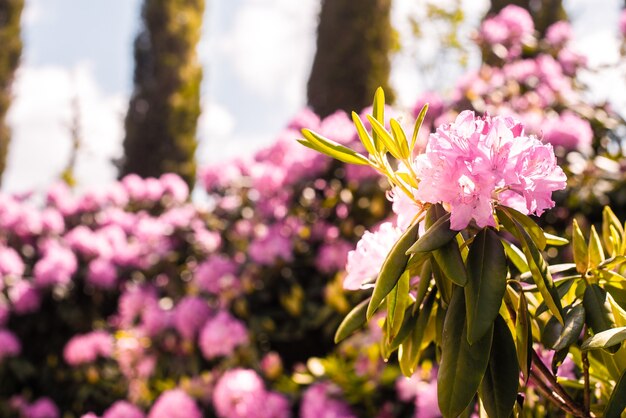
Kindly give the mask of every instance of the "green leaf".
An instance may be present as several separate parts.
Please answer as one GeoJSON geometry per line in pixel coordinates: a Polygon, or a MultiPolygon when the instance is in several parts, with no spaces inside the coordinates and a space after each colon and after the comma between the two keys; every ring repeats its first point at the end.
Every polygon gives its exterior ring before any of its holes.
{"type": "Polygon", "coordinates": [[[564,246],[568,244],[569,244],[569,240],[566,239],[561,237],[544,232],[544,235],[546,239],[546,243],[547,245],[556,246],[564,246]]]}
{"type": "Polygon", "coordinates": [[[411,254],[421,252],[429,252],[442,247],[452,240],[458,232],[450,229],[450,215],[449,213],[438,219],[430,228],[425,231],[425,233],[408,249],[407,254],[411,254]]]}
{"type": "Polygon", "coordinates": [[[585,350],[605,348],[611,347],[622,343],[626,338],[626,327],[619,327],[610,329],[597,333],[583,342],[581,349],[585,350]]]}
{"type": "Polygon", "coordinates": [[[353,150],[335,142],[307,129],[303,129],[302,132],[306,140],[299,139],[298,142],[310,148],[341,161],[345,163],[361,165],[370,165],[369,159],[353,150]]]}
{"type": "Polygon", "coordinates": [[[387,315],[386,328],[388,341],[391,341],[397,334],[402,326],[406,309],[410,302],[409,287],[410,276],[407,270],[401,276],[397,283],[387,297],[387,315]]]}
{"type": "Polygon", "coordinates": [[[626,371],[624,371],[618,381],[613,391],[604,411],[604,418],[619,418],[626,408],[626,371]]]}
{"type": "Polygon", "coordinates": [[[615,327],[615,321],[609,301],[607,299],[607,292],[598,285],[596,284],[591,284],[586,287],[583,297],[583,303],[586,313],[586,321],[589,326],[596,334],[615,327]]]}
{"type": "Polygon", "coordinates": [[[591,268],[594,268],[603,262],[605,258],[600,238],[594,226],[591,226],[590,237],[588,247],[589,264],[591,268]]]}
{"type": "Polygon", "coordinates": [[[490,356],[493,332],[488,332],[471,346],[467,339],[467,328],[465,318],[465,301],[462,287],[455,287],[446,315],[442,333],[441,350],[441,359],[437,382],[438,402],[440,410],[444,418],[455,418],[465,410],[477,392],[486,370],[490,356]]]}
{"type": "Polygon", "coordinates": [[[438,264],[433,257],[431,260],[431,268],[436,287],[439,291],[444,307],[449,303],[452,296],[452,292],[453,284],[445,275],[441,270],[438,264]]]}
{"type": "Polygon", "coordinates": [[[357,131],[359,137],[361,141],[368,153],[372,155],[376,155],[377,153],[374,141],[367,131],[362,121],[357,113],[353,111],[351,115],[352,115],[352,119],[357,131]]]}
{"type": "Polygon", "coordinates": [[[565,321],[563,325],[555,321],[557,327],[561,328],[560,334],[558,336],[555,341],[550,341],[549,345],[553,350],[558,351],[564,350],[577,341],[583,329],[585,321],[585,311],[582,305],[580,304],[565,310],[565,321]]]}
{"type": "Polygon", "coordinates": [[[603,215],[602,232],[604,243],[610,254],[613,254],[620,246],[622,237],[624,236],[624,230],[619,220],[609,206],[605,206],[603,209],[603,215]],[[615,234],[611,234],[611,228],[615,228],[615,234]]]}
{"type": "Polygon", "coordinates": [[[398,159],[402,159],[402,155],[401,151],[398,147],[394,139],[391,135],[386,129],[384,125],[373,117],[367,114],[366,116],[372,127],[372,132],[376,134],[378,139],[382,142],[387,150],[394,157],[398,159]]]}
{"type": "Polygon", "coordinates": [[[468,280],[466,271],[462,256],[456,241],[452,240],[438,249],[433,251],[433,256],[444,275],[450,279],[451,281],[460,286],[465,286],[468,280]]]}
{"type": "Polygon", "coordinates": [[[434,305],[435,298],[435,294],[433,291],[425,301],[422,309],[418,312],[415,324],[409,335],[399,347],[398,357],[402,373],[408,377],[413,375],[418,364],[421,351],[421,347],[428,324],[431,319],[432,310],[434,305]]]}
{"type": "Polygon", "coordinates": [[[392,118],[390,121],[390,125],[392,134],[400,153],[402,159],[408,159],[410,156],[410,152],[406,136],[400,124],[396,120],[392,118]]]}
{"type": "Polygon", "coordinates": [[[573,254],[575,263],[577,267],[577,271],[581,274],[585,274],[589,267],[589,262],[588,247],[585,239],[576,220],[574,218],[572,228],[573,250],[573,254]]]}
{"type": "Polygon", "coordinates": [[[504,247],[507,257],[513,264],[518,271],[523,274],[530,271],[523,252],[519,248],[514,245],[503,239],[501,241],[504,247]]]}
{"type": "MultiPolygon", "coordinates": [[[[385,98],[384,91],[381,87],[378,87],[374,95],[373,105],[372,112],[374,118],[382,124],[384,125],[385,121],[384,120],[385,98]]],[[[384,145],[375,131],[373,131],[372,134],[373,140],[376,147],[379,152],[384,150],[384,145]]]]}
{"type": "Polygon", "coordinates": [[[419,275],[420,279],[419,278],[418,286],[416,292],[415,300],[416,308],[419,308],[427,292],[430,285],[432,274],[432,269],[430,260],[426,260],[422,266],[421,271],[419,275]]]}
{"type": "Polygon", "coordinates": [[[535,245],[541,252],[545,249],[547,242],[546,237],[544,232],[538,224],[526,215],[512,208],[508,207],[503,207],[502,210],[507,212],[507,213],[511,218],[524,227],[525,230],[535,244],[535,245]]]}
{"type": "Polygon", "coordinates": [[[338,343],[346,338],[360,328],[367,322],[366,315],[367,306],[370,300],[366,299],[360,303],[348,313],[339,326],[334,337],[334,342],[338,343]]]}
{"type": "Polygon", "coordinates": [[[562,309],[559,296],[553,282],[546,262],[539,250],[528,234],[525,227],[508,215],[508,211],[500,210],[498,212],[500,220],[506,229],[516,237],[520,242],[528,265],[535,283],[551,313],[563,324],[563,318],[562,309]]]}
{"type": "Polygon", "coordinates": [[[423,121],[428,110],[429,105],[427,102],[422,108],[415,122],[410,148],[410,152],[412,153],[415,147],[415,146],[419,132],[421,128],[423,121]]]}
{"type": "Polygon", "coordinates": [[[488,366],[484,377],[481,383],[479,393],[488,417],[493,418],[509,418],[516,402],[518,390],[518,381],[520,369],[518,364],[515,345],[510,331],[504,320],[498,316],[494,322],[493,339],[488,366]]]}
{"type": "Polygon", "coordinates": [[[524,383],[526,383],[530,377],[530,373],[532,354],[532,328],[529,314],[527,301],[524,292],[520,292],[517,310],[517,314],[515,323],[517,355],[519,365],[521,369],[524,379],[524,383]]]}
{"type": "Polygon", "coordinates": [[[372,296],[367,311],[367,319],[369,320],[378,308],[380,304],[396,285],[401,276],[405,271],[409,257],[406,253],[407,249],[414,243],[417,237],[420,224],[416,223],[407,229],[394,245],[384,261],[379,275],[376,281],[372,296]]]}
{"type": "Polygon", "coordinates": [[[491,329],[494,320],[498,314],[506,288],[507,269],[505,251],[498,236],[491,228],[483,228],[475,237],[468,254],[467,263],[468,281],[465,289],[465,300],[467,307],[468,342],[472,344],[481,338],[491,329]]]}

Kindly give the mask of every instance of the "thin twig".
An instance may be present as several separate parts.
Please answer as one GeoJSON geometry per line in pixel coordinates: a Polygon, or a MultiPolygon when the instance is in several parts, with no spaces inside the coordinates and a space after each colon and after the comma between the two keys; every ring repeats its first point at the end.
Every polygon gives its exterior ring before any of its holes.
{"type": "MultiPolygon", "coordinates": [[[[590,385],[589,368],[589,364],[588,353],[584,349],[581,353],[582,364],[583,368],[584,389],[583,396],[583,405],[585,414],[589,416],[590,410],[590,385]]],[[[588,334],[587,333],[587,327],[585,325],[584,335],[588,334]]]]}
{"type": "Polygon", "coordinates": [[[530,377],[531,381],[535,383],[537,388],[542,394],[547,399],[560,409],[566,412],[581,418],[582,416],[580,413],[573,409],[559,396],[554,393],[552,389],[548,387],[546,383],[541,379],[534,370],[531,370],[530,377]]]}

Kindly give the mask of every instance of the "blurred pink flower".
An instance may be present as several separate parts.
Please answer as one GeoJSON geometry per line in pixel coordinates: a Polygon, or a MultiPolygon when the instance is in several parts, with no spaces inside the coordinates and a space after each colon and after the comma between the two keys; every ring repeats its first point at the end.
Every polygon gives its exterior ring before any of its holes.
{"type": "Polygon", "coordinates": [[[25,314],[34,312],[39,309],[41,301],[40,295],[36,288],[29,282],[23,279],[9,287],[8,292],[9,300],[11,301],[12,309],[16,314],[25,314]]]}
{"type": "Polygon", "coordinates": [[[151,408],[147,418],[202,418],[202,413],[194,400],[181,389],[173,389],[162,393],[151,408]]]}
{"type": "Polygon", "coordinates": [[[53,286],[58,284],[64,285],[69,283],[73,274],[77,271],[78,263],[76,257],[70,249],[58,243],[58,241],[49,240],[39,245],[43,252],[43,257],[36,262],[33,271],[35,282],[39,287],[53,286]]]}
{"type": "Polygon", "coordinates": [[[377,276],[387,255],[402,233],[400,229],[393,226],[389,221],[381,225],[379,229],[375,232],[366,231],[357,244],[356,249],[348,253],[348,259],[346,269],[347,274],[343,284],[344,288],[350,290],[358,290],[367,281],[377,276]]]}
{"type": "Polygon", "coordinates": [[[341,392],[339,388],[330,383],[323,382],[317,383],[311,386],[304,392],[300,408],[300,418],[356,418],[347,403],[340,398],[341,392]]]}
{"type": "Polygon", "coordinates": [[[136,406],[127,401],[121,400],[112,404],[103,414],[102,418],[144,418],[145,414],[136,406]]]}
{"type": "Polygon", "coordinates": [[[0,328],[0,364],[4,358],[18,355],[21,351],[21,346],[20,342],[16,336],[11,331],[4,329],[0,328]]]}
{"type": "MultiPolygon", "coordinates": [[[[0,245],[0,276],[5,276],[9,275],[19,277],[23,276],[24,270],[24,263],[19,255],[13,248],[0,245]]],[[[2,277],[0,277],[0,290],[2,290],[2,277]]]]}
{"type": "Polygon", "coordinates": [[[104,289],[110,289],[114,288],[117,281],[117,270],[115,265],[108,259],[100,257],[91,261],[88,266],[87,273],[87,280],[95,286],[104,289]]]}
{"type": "Polygon", "coordinates": [[[231,355],[236,347],[248,342],[248,334],[245,324],[241,321],[235,318],[226,311],[222,310],[212,317],[207,320],[199,335],[198,343],[204,357],[208,360],[221,356],[226,356],[231,355]]]}
{"type": "Polygon", "coordinates": [[[58,409],[54,402],[50,398],[44,397],[40,398],[31,404],[27,405],[22,408],[22,413],[25,418],[59,418],[60,414],[58,409]]]}
{"type": "Polygon", "coordinates": [[[211,314],[211,310],[206,301],[199,297],[195,296],[186,296],[179,301],[174,310],[173,324],[180,335],[186,339],[191,340],[195,339],[199,331],[211,314]]]}
{"type": "Polygon", "coordinates": [[[66,362],[72,366],[77,366],[82,364],[94,362],[99,357],[107,358],[111,356],[113,351],[113,337],[105,331],[94,331],[89,333],[80,335],[76,335],[69,340],[66,344],[63,351],[63,356],[66,362]]]}
{"type": "Polygon", "coordinates": [[[239,268],[237,264],[232,259],[220,254],[210,255],[208,259],[198,265],[194,275],[194,280],[200,289],[213,294],[219,294],[224,291],[238,288],[239,284],[236,276],[239,268]]]}
{"type": "Polygon", "coordinates": [[[566,111],[557,117],[548,119],[545,123],[544,127],[543,136],[544,140],[550,143],[554,146],[561,146],[568,150],[577,150],[585,152],[590,151],[593,139],[593,132],[590,123],[571,112],[566,111]]]}

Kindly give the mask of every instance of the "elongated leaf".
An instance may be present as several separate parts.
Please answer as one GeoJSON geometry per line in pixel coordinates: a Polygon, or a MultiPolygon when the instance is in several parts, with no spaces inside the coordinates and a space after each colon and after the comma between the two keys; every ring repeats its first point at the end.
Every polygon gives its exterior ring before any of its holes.
{"type": "Polygon", "coordinates": [[[372,127],[372,132],[376,134],[377,138],[382,142],[389,153],[394,157],[398,159],[402,159],[402,154],[395,141],[391,134],[387,131],[384,125],[373,117],[369,115],[366,116],[372,127]]]}
{"type": "Polygon", "coordinates": [[[406,136],[400,124],[396,120],[392,118],[390,121],[390,125],[392,134],[400,153],[402,159],[408,159],[410,156],[410,152],[409,147],[406,136]]]}
{"type": "Polygon", "coordinates": [[[504,249],[497,234],[491,228],[484,228],[476,236],[470,248],[467,260],[468,282],[464,293],[467,310],[468,343],[472,344],[482,338],[484,334],[490,330],[499,311],[506,288],[507,265],[504,249]]]}
{"type": "Polygon", "coordinates": [[[424,305],[417,315],[417,319],[414,326],[409,335],[401,345],[399,349],[398,356],[402,373],[408,377],[413,375],[418,364],[422,345],[427,327],[431,319],[431,315],[435,299],[435,294],[431,293],[424,303],[424,305]]]}
{"type": "Polygon", "coordinates": [[[317,151],[346,163],[361,165],[370,165],[369,159],[353,150],[335,142],[307,129],[303,129],[302,133],[306,140],[297,140],[302,144],[317,151]]]}
{"type": "Polygon", "coordinates": [[[493,339],[488,367],[480,386],[479,394],[487,414],[491,418],[509,418],[517,398],[518,378],[520,370],[517,359],[516,352],[516,348],[509,328],[501,317],[497,317],[494,324],[493,339]]]}
{"type": "Polygon", "coordinates": [[[424,119],[429,107],[429,103],[426,103],[422,108],[415,122],[415,123],[412,136],[410,148],[410,152],[412,153],[415,147],[416,141],[424,119]]]}
{"type": "MultiPolygon", "coordinates": [[[[380,87],[378,87],[375,92],[373,102],[372,112],[375,119],[384,125],[385,121],[384,116],[385,103],[385,99],[384,90],[380,87]]],[[[372,133],[373,140],[377,150],[381,152],[384,148],[384,145],[379,138],[377,133],[374,130],[372,133]]]]}
{"type": "Polygon", "coordinates": [[[588,251],[589,260],[589,264],[591,268],[595,268],[604,261],[605,257],[600,238],[593,224],[591,227],[588,251]]]}
{"type": "Polygon", "coordinates": [[[603,213],[602,234],[604,243],[610,254],[613,254],[614,250],[619,249],[624,232],[623,228],[619,220],[609,206],[604,206],[603,213]],[[611,234],[611,227],[615,229],[615,234],[611,234]]]}
{"type": "Polygon", "coordinates": [[[532,355],[532,329],[530,321],[530,317],[528,311],[528,304],[524,292],[519,292],[519,299],[515,326],[516,332],[516,341],[518,363],[520,367],[525,383],[527,382],[530,376],[530,372],[532,355]]]}
{"type": "Polygon", "coordinates": [[[416,308],[419,308],[427,292],[430,285],[432,274],[432,269],[430,260],[426,260],[423,265],[419,277],[420,277],[418,285],[416,292],[415,301],[416,308]]]}
{"type": "Polygon", "coordinates": [[[362,121],[357,113],[353,111],[351,115],[359,137],[362,143],[369,154],[373,155],[377,155],[376,148],[374,142],[372,138],[367,131],[362,121]]]}
{"type": "Polygon", "coordinates": [[[530,271],[523,252],[519,248],[505,240],[501,240],[505,250],[507,257],[513,264],[518,271],[523,274],[530,271]]]}
{"type": "Polygon", "coordinates": [[[575,263],[577,267],[578,273],[585,274],[589,267],[589,262],[588,247],[585,239],[576,220],[574,218],[572,228],[573,250],[573,254],[575,263]]]}
{"type": "Polygon", "coordinates": [[[387,330],[387,338],[389,342],[395,337],[403,323],[405,311],[410,301],[409,290],[409,283],[410,277],[408,271],[405,271],[401,276],[396,285],[389,294],[387,298],[387,318],[386,322],[387,330]]]}
{"type": "MultiPolygon", "coordinates": [[[[560,351],[565,349],[576,342],[582,331],[585,321],[585,311],[582,305],[580,304],[565,310],[565,322],[557,339],[551,344],[551,348],[556,351],[560,351]]],[[[562,325],[557,322],[560,327],[562,325]]]]}
{"type": "Polygon", "coordinates": [[[597,268],[604,269],[613,269],[618,266],[626,262],[626,256],[621,255],[617,255],[604,260],[604,261],[597,266],[597,268]]]}
{"type": "Polygon", "coordinates": [[[360,303],[348,313],[339,326],[334,337],[334,342],[338,343],[349,336],[364,325],[367,321],[366,316],[366,312],[369,301],[368,298],[360,303]]]}
{"type": "MultiPolygon", "coordinates": [[[[579,274],[575,276],[568,277],[566,278],[562,278],[556,286],[557,292],[561,301],[570,290],[574,283],[576,283],[580,278],[579,274]]],[[[538,316],[549,309],[545,303],[542,301],[535,311],[535,316],[538,316]]]]}
{"type": "Polygon", "coordinates": [[[491,349],[493,331],[488,332],[471,346],[467,340],[467,328],[465,318],[465,301],[463,293],[463,288],[455,287],[445,318],[442,334],[441,349],[441,360],[437,383],[438,401],[439,407],[444,418],[455,418],[465,410],[477,392],[488,365],[491,349]]]}
{"type": "Polygon", "coordinates": [[[451,281],[460,286],[465,286],[468,280],[466,271],[462,256],[456,241],[452,240],[438,249],[433,251],[433,256],[441,270],[451,281]]]}
{"type": "Polygon", "coordinates": [[[442,302],[445,308],[450,301],[452,296],[452,292],[453,284],[443,273],[440,268],[438,264],[433,257],[431,260],[431,268],[435,284],[441,296],[442,302]]]}
{"type": "Polygon", "coordinates": [[[626,338],[626,327],[619,327],[610,329],[597,333],[583,342],[581,349],[585,350],[605,348],[611,347],[622,343],[626,338]]]}
{"type": "Polygon", "coordinates": [[[626,410],[626,371],[624,371],[618,381],[613,391],[604,411],[604,418],[620,418],[621,414],[626,410]]]}
{"type": "Polygon", "coordinates": [[[526,215],[512,208],[504,207],[503,210],[507,212],[508,215],[518,223],[523,226],[525,230],[534,243],[537,248],[541,251],[545,249],[547,242],[546,237],[544,232],[538,224],[526,215]]]}
{"type": "Polygon", "coordinates": [[[563,246],[569,244],[569,240],[566,239],[561,237],[544,232],[544,235],[546,239],[546,243],[547,245],[556,246],[563,246]]]}
{"type": "Polygon", "coordinates": [[[586,313],[586,322],[595,334],[616,327],[615,320],[613,316],[610,304],[607,299],[607,292],[596,284],[591,284],[586,287],[583,297],[583,303],[586,313]]]}
{"type": "Polygon", "coordinates": [[[411,254],[421,252],[429,252],[440,248],[450,242],[458,232],[450,229],[450,215],[447,214],[440,218],[429,228],[425,232],[408,250],[406,254],[411,254]]]}
{"type": "Polygon", "coordinates": [[[376,281],[372,296],[367,311],[367,319],[369,320],[378,308],[380,304],[394,287],[404,272],[406,268],[409,257],[406,253],[407,249],[414,243],[417,237],[419,228],[419,224],[416,223],[407,229],[392,248],[382,265],[380,273],[376,281]]]}
{"type": "Polygon", "coordinates": [[[563,317],[561,303],[546,262],[542,255],[526,231],[525,227],[521,225],[514,219],[510,217],[507,211],[499,210],[498,212],[500,220],[506,229],[516,237],[520,242],[534,281],[544,301],[552,314],[556,317],[559,322],[563,323],[563,317]]]}

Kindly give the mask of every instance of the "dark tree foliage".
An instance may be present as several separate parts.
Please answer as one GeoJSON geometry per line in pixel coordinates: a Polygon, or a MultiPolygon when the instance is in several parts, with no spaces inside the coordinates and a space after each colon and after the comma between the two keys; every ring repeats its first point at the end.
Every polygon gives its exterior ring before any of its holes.
{"type": "Polygon", "coordinates": [[[126,136],[124,143],[124,156],[121,166],[121,177],[132,172],[144,177],[158,176],[167,171],[180,174],[191,187],[194,183],[196,168],[194,156],[197,145],[196,134],[197,122],[200,112],[200,89],[202,70],[197,58],[196,49],[201,33],[202,19],[205,6],[205,0],[144,0],[142,12],[143,29],[135,40],[135,57],[134,92],[130,102],[125,124],[126,136]]]}
{"type": "Polygon", "coordinates": [[[487,15],[490,16],[496,14],[505,7],[512,4],[523,8],[529,11],[534,21],[536,30],[543,36],[550,25],[560,20],[567,20],[567,15],[563,6],[562,0],[491,0],[491,5],[487,15]]]}
{"type": "Polygon", "coordinates": [[[6,160],[10,138],[10,130],[6,124],[5,119],[12,98],[11,87],[14,78],[14,74],[20,59],[22,48],[20,19],[24,4],[24,0],[0,0],[0,178],[6,167],[6,160]]]}
{"type": "Polygon", "coordinates": [[[390,21],[391,0],[322,0],[317,37],[317,49],[308,83],[308,103],[318,115],[325,117],[339,110],[349,111],[362,109],[370,105],[374,92],[378,86],[382,86],[387,94],[387,100],[390,104],[394,98],[388,82],[390,70],[389,54],[394,42],[394,33],[390,21]]]}

